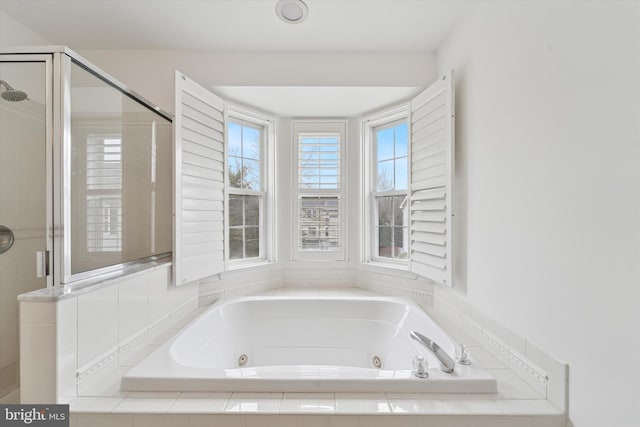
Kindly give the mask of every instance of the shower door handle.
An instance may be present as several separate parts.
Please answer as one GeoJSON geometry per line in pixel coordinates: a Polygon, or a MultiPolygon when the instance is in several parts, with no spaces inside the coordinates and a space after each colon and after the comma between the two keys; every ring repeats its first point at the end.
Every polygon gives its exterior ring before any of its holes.
{"type": "Polygon", "coordinates": [[[43,278],[49,275],[49,251],[36,251],[36,278],[43,278]]]}

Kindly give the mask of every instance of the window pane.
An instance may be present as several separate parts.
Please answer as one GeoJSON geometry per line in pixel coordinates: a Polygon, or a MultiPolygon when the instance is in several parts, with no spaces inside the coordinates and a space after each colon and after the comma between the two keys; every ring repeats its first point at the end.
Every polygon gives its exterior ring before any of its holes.
{"type": "Polygon", "coordinates": [[[261,190],[260,179],[260,161],[244,159],[243,162],[243,175],[244,173],[243,182],[243,188],[255,190],[261,190]]]}
{"type": "Polygon", "coordinates": [[[393,236],[394,244],[394,258],[407,258],[407,252],[408,232],[406,227],[394,227],[394,238],[393,236]]]}
{"type": "Polygon", "coordinates": [[[408,235],[408,205],[406,202],[406,195],[388,196],[376,197],[377,210],[378,216],[377,224],[378,240],[378,256],[381,257],[394,259],[407,257],[408,235]]]}
{"type": "Polygon", "coordinates": [[[378,225],[383,226],[388,226],[392,225],[393,211],[393,197],[378,197],[376,199],[378,206],[377,205],[378,213],[378,225]]]}
{"type": "Polygon", "coordinates": [[[302,136],[299,138],[298,157],[298,164],[299,188],[315,188],[338,189],[340,184],[339,176],[340,174],[340,155],[339,138],[330,136],[322,137],[314,137],[302,136]]]}
{"type": "Polygon", "coordinates": [[[242,126],[236,123],[230,122],[228,124],[228,146],[229,154],[235,156],[242,157],[242,126]]]}
{"type": "MultiPolygon", "coordinates": [[[[262,151],[265,127],[248,123],[230,121],[228,128],[229,151],[228,160],[229,187],[245,190],[262,191],[263,157],[262,151]]],[[[233,194],[235,190],[231,190],[229,196],[229,237],[230,259],[256,258],[261,256],[260,251],[261,227],[261,213],[262,196],[256,195],[233,194]]]]}
{"type": "Polygon", "coordinates": [[[408,225],[408,214],[409,208],[408,203],[404,203],[406,198],[406,196],[397,196],[393,197],[393,208],[394,212],[393,225],[396,226],[404,226],[408,225]]]}
{"type": "Polygon", "coordinates": [[[393,228],[389,227],[379,227],[378,255],[381,257],[392,258],[392,232],[393,228]]]}
{"type": "Polygon", "coordinates": [[[233,195],[229,195],[229,222],[230,226],[242,226],[244,221],[243,218],[243,196],[233,195]]]}
{"type": "Polygon", "coordinates": [[[321,144],[328,144],[337,145],[338,143],[338,138],[332,137],[321,137],[323,138],[318,138],[318,142],[321,144]]]}
{"type": "Polygon", "coordinates": [[[377,191],[393,190],[394,186],[394,164],[393,160],[379,162],[377,166],[377,180],[376,187],[377,191]]]}
{"type": "Polygon", "coordinates": [[[407,122],[402,124],[395,127],[395,157],[403,157],[407,156],[408,138],[408,126],[407,122]]]}
{"type": "Polygon", "coordinates": [[[259,197],[255,196],[244,196],[245,206],[245,225],[249,225],[258,226],[259,224],[259,197]]]}
{"type": "Polygon", "coordinates": [[[233,188],[242,188],[242,159],[239,157],[229,156],[228,160],[229,176],[229,186],[233,188]]]}
{"type": "Polygon", "coordinates": [[[243,188],[257,190],[261,190],[261,152],[262,130],[232,122],[229,122],[228,129],[228,162],[229,184],[230,188],[243,188]]]}
{"type": "Polygon", "coordinates": [[[259,227],[245,227],[245,240],[246,238],[245,247],[245,258],[254,258],[259,257],[259,227]]]}
{"type": "Polygon", "coordinates": [[[378,161],[390,159],[394,158],[394,128],[388,128],[376,132],[377,144],[377,159],[378,161]]]}
{"type": "Polygon", "coordinates": [[[248,127],[243,127],[243,133],[242,131],[243,141],[243,152],[242,156],[247,159],[260,160],[260,144],[261,134],[260,130],[254,128],[248,127]]]}
{"type": "Polygon", "coordinates": [[[404,190],[408,188],[408,182],[407,157],[403,157],[395,160],[395,183],[394,190],[404,190]]]}
{"type": "Polygon", "coordinates": [[[339,201],[337,197],[301,197],[299,208],[299,250],[339,250],[339,201]]]}
{"type": "Polygon", "coordinates": [[[303,188],[317,188],[319,187],[320,179],[318,176],[312,175],[314,176],[301,176],[300,179],[300,186],[303,188]]]}
{"type": "Polygon", "coordinates": [[[230,259],[239,259],[243,258],[243,245],[243,228],[231,228],[229,231],[229,241],[230,255],[230,259]]]}

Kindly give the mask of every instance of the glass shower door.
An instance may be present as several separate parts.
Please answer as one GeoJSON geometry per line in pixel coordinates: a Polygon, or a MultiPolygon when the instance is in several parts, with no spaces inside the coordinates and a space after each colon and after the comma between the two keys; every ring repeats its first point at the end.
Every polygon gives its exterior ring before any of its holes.
{"type": "Polygon", "coordinates": [[[17,295],[47,286],[45,259],[48,247],[47,235],[50,193],[47,189],[48,135],[50,92],[47,77],[50,70],[49,60],[41,57],[7,57],[3,55],[0,59],[0,402],[14,402],[18,399],[15,392],[19,383],[18,308],[17,295]],[[37,259],[42,263],[37,269],[37,259]]]}

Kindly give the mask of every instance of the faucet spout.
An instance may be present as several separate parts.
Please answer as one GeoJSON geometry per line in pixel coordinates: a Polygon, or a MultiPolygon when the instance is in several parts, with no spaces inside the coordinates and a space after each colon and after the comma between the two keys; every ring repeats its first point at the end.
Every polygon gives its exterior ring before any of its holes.
{"type": "Polygon", "coordinates": [[[412,331],[410,334],[411,338],[421,344],[437,357],[440,363],[442,372],[451,373],[455,370],[455,362],[451,356],[443,349],[436,343],[430,339],[416,331],[412,331]]]}

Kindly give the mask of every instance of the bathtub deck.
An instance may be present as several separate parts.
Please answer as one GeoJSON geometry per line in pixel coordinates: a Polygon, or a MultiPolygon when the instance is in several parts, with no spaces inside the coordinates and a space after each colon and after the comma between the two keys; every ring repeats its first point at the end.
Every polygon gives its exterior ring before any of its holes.
{"type": "MultiPolygon", "coordinates": [[[[104,383],[89,396],[79,397],[70,402],[71,426],[117,425],[121,427],[132,427],[141,425],[166,426],[243,426],[279,427],[326,426],[370,426],[417,427],[423,425],[473,427],[491,426],[528,427],[564,427],[566,423],[565,413],[554,406],[542,395],[471,338],[461,336],[462,332],[436,313],[429,312],[449,334],[469,345],[476,363],[490,372],[498,381],[498,394],[409,394],[379,393],[375,394],[325,393],[209,393],[123,392],[119,390],[120,377],[104,383]]],[[[266,292],[271,295],[347,296],[376,294],[358,288],[333,290],[319,289],[285,289],[266,292]]],[[[131,361],[142,358],[157,347],[151,346],[131,361]]],[[[175,329],[164,337],[164,341],[179,330],[175,329]]]]}

